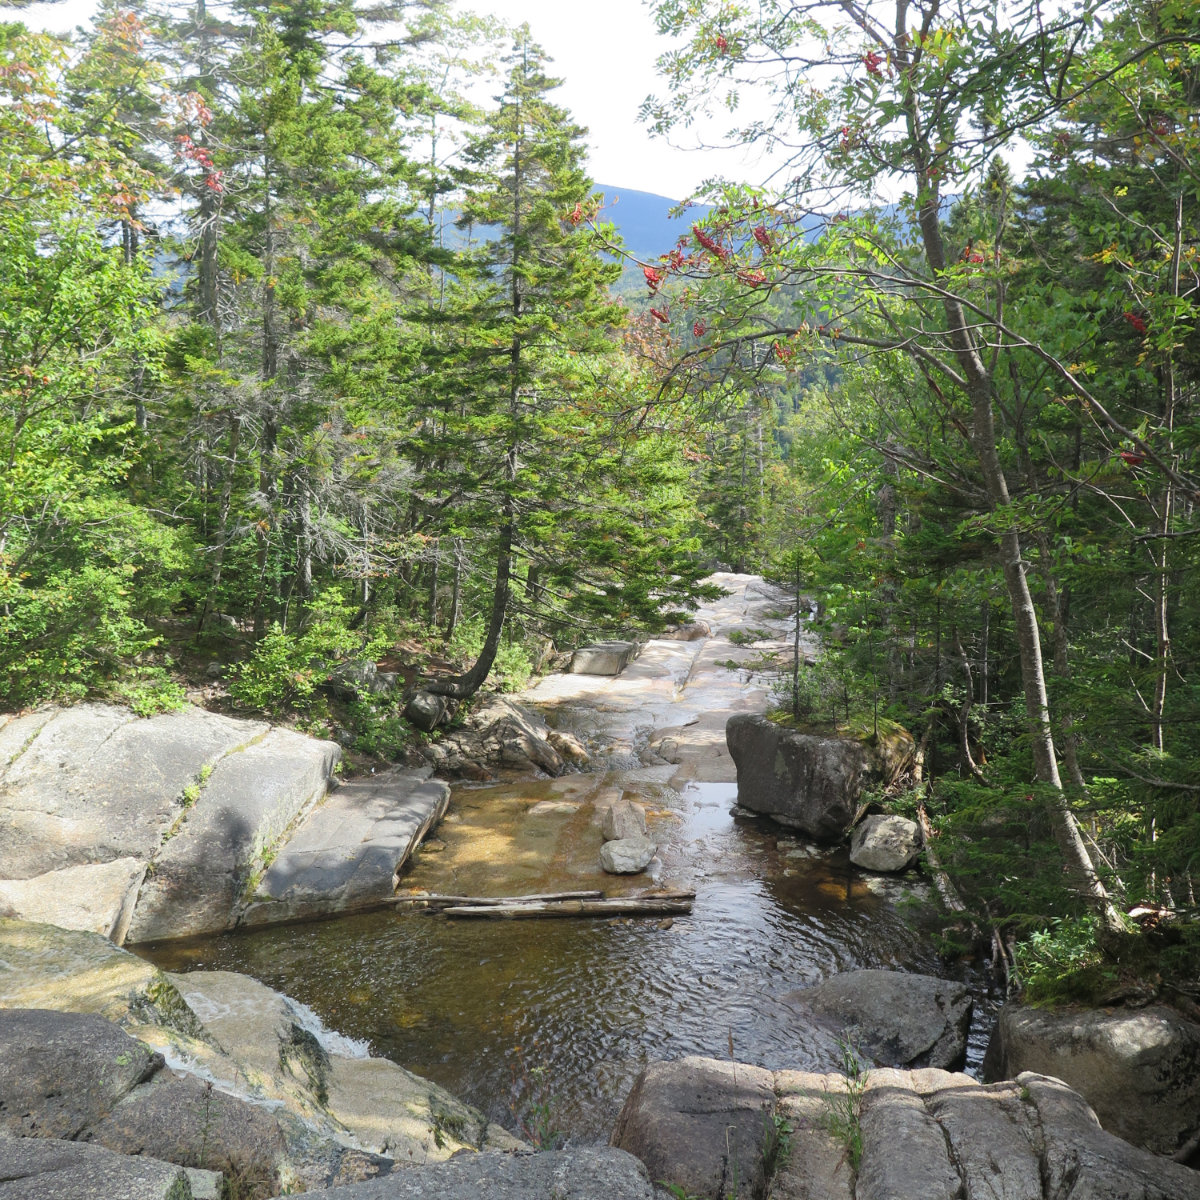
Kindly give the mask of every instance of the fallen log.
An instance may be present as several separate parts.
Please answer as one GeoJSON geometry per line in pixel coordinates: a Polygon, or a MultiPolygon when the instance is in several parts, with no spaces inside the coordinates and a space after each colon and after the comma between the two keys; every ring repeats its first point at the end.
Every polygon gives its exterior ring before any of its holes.
{"type": "Polygon", "coordinates": [[[449,906],[495,906],[575,900],[591,900],[603,898],[604,894],[601,890],[586,890],[503,897],[482,897],[430,894],[413,894],[394,897],[395,902],[427,905],[436,911],[449,906]]]}
{"type": "Polygon", "coordinates": [[[444,916],[457,918],[516,919],[538,917],[591,917],[642,916],[690,913],[694,904],[694,893],[675,893],[666,895],[593,899],[580,899],[494,905],[458,905],[441,909],[444,916]]]}

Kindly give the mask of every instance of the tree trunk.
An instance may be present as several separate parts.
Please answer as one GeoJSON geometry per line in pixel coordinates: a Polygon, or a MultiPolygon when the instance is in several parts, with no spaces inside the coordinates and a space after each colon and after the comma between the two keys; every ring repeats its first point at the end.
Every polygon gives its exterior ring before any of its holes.
{"type": "Polygon", "coordinates": [[[209,585],[196,625],[197,634],[202,631],[221,582],[229,534],[229,518],[242,422],[238,415],[230,414],[229,443],[226,467],[221,490],[218,515],[218,525],[209,585]]]}
{"type": "MultiPolygon", "coordinates": [[[[1056,842],[1073,881],[1108,928],[1115,930],[1123,927],[1085,845],[1080,830],[1063,791],[1057,762],[1037,616],[1027,577],[1019,529],[1013,523],[1001,532],[999,549],[1004,579],[1014,622],[1036,781],[1046,786],[1047,808],[1056,842]]],[[[971,411],[969,442],[977,460],[992,510],[1001,513],[1010,507],[1010,496],[998,450],[993,401],[994,379],[975,342],[970,321],[957,297],[947,293],[942,301],[951,351],[962,380],[971,411]]],[[[929,178],[929,164],[917,161],[924,197],[917,214],[925,257],[934,277],[944,276],[947,266],[941,232],[937,191],[929,178]]],[[[919,121],[910,107],[910,131],[920,146],[919,121]]]]}
{"type": "Polygon", "coordinates": [[[496,557],[496,574],[492,605],[487,634],[480,654],[471,669],[463,675],[447,679],[434,680],[425,685],[424,691],[457,699],[466,699],[474,695],[486,680],[496,657],[508,609],[511,585],[512,551],[515,534],[515,525],[509,503],[504,525],[500,529],[496,557]]]}

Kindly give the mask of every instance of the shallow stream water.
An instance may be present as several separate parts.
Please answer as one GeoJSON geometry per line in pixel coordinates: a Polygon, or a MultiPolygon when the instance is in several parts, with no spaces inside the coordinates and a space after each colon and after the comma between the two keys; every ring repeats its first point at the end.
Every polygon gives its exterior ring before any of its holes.
{"type": "MultiPolygon", "coordinates": [[[[456,788],[447,819],[404,877],[405,890],[494,896],[594,887],[616,894],[642,890],[649,880],[605,877],[598,868],[598,813],[621,793],[646,805],[659,854],[650,871],[653,882],[696,889],[694,912],[670,918],[457,921],[401,908],[314,924],[267,929],[156,949],[154,960],[168,969],[241,970],[311,1006],[328,1025],[446,1087],[515,1131],[578,1142],[605,1141],[636,1073],[649,1061],[697,1053],[778,1068],[836,1069],[840,1062],[827,1034],[809,1028],[788,996],[838,971],[873,966],[947,975],[919,914],[929,890],[923,880],[867,876],[851,867],[844,851],[812,847],[771,822],[735,814],[736,786],[720,734],[728,711],[762,708],[766,697],[756,673],[709,664],[752,657],[726,635],[740,626],[785,639],[786,629],[768,591],[748,592],[744,576],[739,598],[707,612],[715,635],[701,643],[652,643],[621,681],[554,676],[532,700],[558,704],[559,719],[586,734],[596,755],[620,766],[562,777],[456,788]],[[676,761],[664,762],[650,747],[668,751],[676,761]]],[[[980,1060],[987,1019],[973,1030],[971,1059],[980,1060]]]]}

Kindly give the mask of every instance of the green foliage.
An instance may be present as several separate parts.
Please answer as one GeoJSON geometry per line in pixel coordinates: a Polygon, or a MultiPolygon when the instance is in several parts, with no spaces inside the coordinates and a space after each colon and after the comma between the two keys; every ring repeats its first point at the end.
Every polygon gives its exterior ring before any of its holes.
{"type": "Polygon", "coordinates": [[[867,1082],[867,1073],[854,1047],[849,1041],[839,1038],[838,1043],[842,1058],[842,1073],[844,1080],[844,1090],[833,1090],[825,1092],[824,1101],[827,1109],[823,1115],[823,1124],[827,1131],[844,1146],[847,1161],[852,1172],[857,1172],[863,1154],[863,1138],[861,1124],[862,1104],[867,1082]]]}
{"type": "Polygon", "coordinates": [[[159,712],[177,710],[187,705],[185,689],[161,667],[138,667],[133,671],[122,674],[108,689],[113,699],[129,707],[138,717],[147,717],[159,712]]]}
{"type": "Polygon", "coordinates": [[[1036,1005],[1095,1001],[1098,983],[1106,977],[1111,980],[1116,973],[1104,970],[1104,954],[1099,943],[1097,925],[1090,916],[1085,915],[1074,919],[1056,918],[1045,928],[1033,931],[1015,947],[1014,956],[1017,973],[1023,988],[1023,1001],[1036,1005]]]}
{"type": "Polygon", "coordinates": [[[347,627],[353,612],[337,588],[328,588],[318,596],[306,618],[302,632],[295,634],[285,631],[277,621],[256,646],[249,660],[239,667],[230,685],[231,698],[240,706],[261,710],[276,716],[306,706],[338,660],[348,657],[361,647],[361,639],[347,627]]]}
{"type": "Polygon", "coordinates": [[[421,735],[408,724],[401,712],[401,697],[395,693],[382,697],[358,698],[347,705],[347,717],[355,733],[354,749],[394,761],[413,740],[421,735]]]}

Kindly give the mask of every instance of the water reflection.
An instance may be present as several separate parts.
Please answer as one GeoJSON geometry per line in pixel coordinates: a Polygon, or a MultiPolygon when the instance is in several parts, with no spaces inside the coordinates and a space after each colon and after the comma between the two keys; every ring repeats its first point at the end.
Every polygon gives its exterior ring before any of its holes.
{"type": "Polygon", "coordinates": [[[374,1050],[444,1085],[510,1128],[549,1101],[552,1123],[575,1141],[605,1141],[636,1072],[651,1060],[697,1053],[771,1066],[829,1070],[838,1065],[826,1037],[801,1023],[786,996],[837,971],[869,966],[941,971],[928,939],[849,867],[844,855],[807,846],[772,825],[732,815],[735,784],[693,783],[677,793],[651,771],[637,776],[598,775],[457,791],[451,820],[438,832],[445,850],[422,853],[405,885],[435,891],[494,895],[595,886],[614,892],[646,885],[613,880],[598,871],[596,814],[613,795],[632,788],[651,809],[651,835],[660,843],[657,877],[665,883],[696,888],[695,910],[689,917],[612,920],[455,921],[408,912],[384,912],[310,925],[261,930],[157,950],[155,960],[169,969],[216,968],[244,971],[312,1006],[332,1028],[369,1041],[374,1050]]]}

